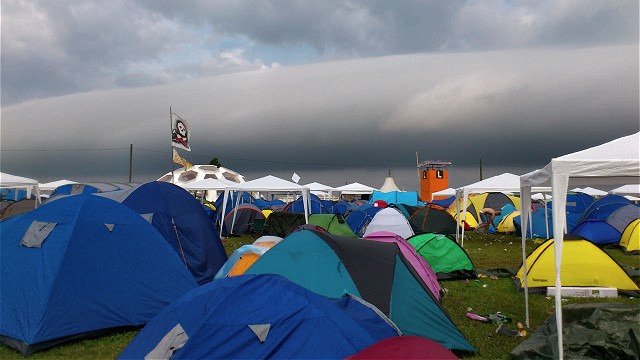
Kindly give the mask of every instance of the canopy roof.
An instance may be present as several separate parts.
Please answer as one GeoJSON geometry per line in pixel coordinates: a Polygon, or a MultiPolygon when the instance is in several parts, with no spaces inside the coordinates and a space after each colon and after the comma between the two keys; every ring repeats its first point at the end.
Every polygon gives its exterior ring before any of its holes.
{"type": "MultiPolygon", "coordinates": [[[[525,174],[520,177],[522,200],[522,235],[523,249],[526,238],[527,228],[527,222],[530,215],[530,195],[532,186],[552,186],[552,194],[554,201],[554,207],[562,209],[566,206],[566,196],[568,187],[575,185],[594,185],[635,184],[640,183],[640,132],[622,137],[600,145],[552,159],[550,163],[542,169],[525,174]]],[[[563,237],[566,227],[566,213],[562,211],[553,211],[553,231],[556,240],[554,244],[556,267],[556,292],[555,296],[556,314],[556,321],[558,329],[562,329],[561,279],[560,272],[562,261],[563,237]]],[[[558,334],[558,340],[559,358],[563,357],[562,348],[563,338],[561,330],[558,334]]],[[[528,308],[527,283],[525,282],[525,296],[527,324],[529,315],[528,308]]],[[[526,274],[526,259],[523,252],[523,267],[526,274]]]]}
{"type": "Polygon", "coordinates": [[[19,187],[38,186],[38,181],[33,179],[28,178],[9,174],[0,172],[0,187],[6,187],[8,188],[19,187]]]}
{"type": "Polygon", "coordinates": [[[182,185],[180,186],[187,190],[222,190],[231,185],[236,185],[237,183],[224,179],[205,178],[205,179],[182,185]]]}
{"type": "Polygon", "coordinates": [[[230,190],[247,191],[268,192],[272,193],[277,192],[296,192],[304,191],[308,192],[309,188],[295,183],[291,181],[285,180],[272,175],[268,175],[263,177],[242,183],[232,185],[227,188],[230,190]]]}
{"type": "Polygon", "coordinates": [[[28,178],[9,174],[0,172],[0,188],[25,188],[27,192],[27,198],[30,198],[33,190],[36,196],[36,207],[40,200],[40,191],[38,181],[33,179],[28,178]]]}
{"type": "MultiPolygon", "coordinates": [[[[305,217],[305,222],[308,223],[310,196],[310,191],[308,187],[270,175],[268,175],[261,178],[229,186],[224,189],[224,193],[222,213],[226,215],[226,207],[230,191],[258,192],[271,193],[300,193],[302,197],[305,217]]],[[[232,223],[232,227],[235,222],[235,214],[232,223]]],[[[222,225],[220,228],[220,235],[222,235],[222,225]]]]}
{"type": "Polygon", "coordinates": [[[334,188],[333,192],[337,192],[343,194],[371,194],[376,189],[372,187],[356,182],[353,183],[334,188]]]}
{"type": "Polygon", "coordinates": [[[640,194],[640,184],[627,184],[614,189],[610,190],[610,193],[616,194],[629,195],[639,196],[640,194]]]}
{"type": "Polygon", "coordinates": [[[331,186],[325,185],[321,183],[315,182],[310,183],[305,185],[304,186],[310,189],[310,191],[314,192],[317,191],[328,192],[333,190],[333,188],[331,186]]]}
{"type": "Polygon", "coordinates": [[[607,195],[607,192],[597,189],[590,187],[587,187],[583,188],[576,188],[571,190],[571,191],[576,192],[581,192],[591,196],[603,196],[607,195]]]}
{"type": "Polygon", "coordinates": [[[49,191],[50,190],[55,190],[57,187],[70,184],[77,184],[77,182],[65,179],[40,184],[39,186],[41,190],[49,191]]]}

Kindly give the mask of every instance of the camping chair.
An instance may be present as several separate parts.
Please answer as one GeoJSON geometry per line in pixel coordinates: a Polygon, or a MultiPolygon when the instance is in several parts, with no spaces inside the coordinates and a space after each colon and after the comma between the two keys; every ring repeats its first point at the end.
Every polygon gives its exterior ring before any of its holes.
{"type": "Polygon", "coordinates": [[[256,220],[255,218],[251,227],[251,234],[252,238],[256,239],[262,235],[264,231],[266,218],[256,218],[256,220]]]}

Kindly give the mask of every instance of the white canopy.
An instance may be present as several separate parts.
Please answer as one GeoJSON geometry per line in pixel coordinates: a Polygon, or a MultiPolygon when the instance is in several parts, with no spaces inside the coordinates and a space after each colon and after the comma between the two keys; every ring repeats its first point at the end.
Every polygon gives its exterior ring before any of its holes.
{"type": "Polygon", "coordinates": [[[311,192],[327,192],[327,193],[333,190],[332,186],[325,185],[321,183],[315,182],[313,182],[302,186],[308,187],[311,192]]]}
{"type": "MultiPolygon", "coordinates": [[[[563,209],[566,205],[566,197],[568,186],[579,185],[597,185],[636,184],[640,183],[640,132],[632,135],[626,136],[601,145],[552,159],[550,163],[542,169],[525,174],[520,177],[522,210],[522,231],[524,280],[527,324],[529,319],[526,257],[524,244],[526,239],[527,224],[530,213],[530,195],[532,186],[551,186],[555,209],[563,209]]],[[[557,234],[565,234],[566,224],[566,213],[562,211],[554,211],[552,215],[553,219],[553,232],[555,236],[554,248],[556,271],[555,296],[555,307],[557,327],[559,357],[563,358],[563,350],[561,298],[561,271],[563,237],[557,234]]]]}
{"type": "Polygon", "coordinates": [[[47,191],[52,191],[56,189],[57,187],[70,184],[77,184],[77,182],[65,179],[61,179],[61,180],[54,181],[46,183],[39,184],[39,186],[40,190],[47,191]]]}
{"type": "MultiPolygon", "coordinates": [[[[459,201],[456,201],[456,210],[458,225],[456,229],[456,239],[461,238],[461,245],[464,245],[464,226],[460,226],[462,222],[466,219],[466,211],[468,204],[468,198],[469,194],[476,194],[489,192],[515,193],[520,191],[520,177],[510,173],[505,173],[482,180],[478,182],[461,187],[457,189],[455,194],[457,199],[463,198],[462,205],[462,210],[459,205],[459,201]],[[465,210],[462,215],[460,213],[465,210]]],[[[536,191],[541,192],[550,191],[550,188],[538,187],[536,191]]]]}
{"type": "Polygon", "coordinates": [[[222,179],[206,178],[206,179],[195,181],[191,183],[179,185],[186,190],[191,190],[189,191],[198,190],[223,190],[229,186],[236,185],[237,183],[228,180],[222,179]]]}
{"type": "Polygon", "coordinates": [[[36,197],[36,207],[40,200],[40,193],[38,181],[33,179],[28,178],[9,174],[0,172],[0,188],[4,188],[25,189],[27,193],[27,198],[31,198],[32,190],[36,197]]]}
{"type": "Polygon", "coordinates": [[[448,188],[432,193],[432,201],[434,196],[452,196],[456,195],[456,189],[452,188],[448,188]]]}
{"type": "Polygon", "coordinates": [[[587,187],[583,188],[575,188],[570,190],[574,192],[579,192],[592,196],[604,196],[608,194],[607,192],[591,187],[587,187]]]}
{"type": "Polygon", "coordinates": [[[627,195],[640,196],[640,184],[627,184],[614,189],[610,190],[610,193],[615,194],[623,195],[627,195]]]}
{"type": "MultiPolygon", "coordinates": [[[[226,214],[226,209],[229,193],[233,191],[256,192],[271,194],[276,193],[300,193],[302,197],[305,217],[305,222],[308,223],[309,211],[309,197],[310,189],[304,186],[270,175],[264,177],[249,181],[228,186],[224,189],[224,193],[222,214],[226,214]]],[[[233,218],[232,225],[235,221],[235,213],[233,218]]],[[[220,226],[220,234],[222,234],[222,226],[220,226]]]]}
{"type": "Polygon", "coordinates": [[[341,194],[359,195],[366,194],[372,194],[376,189],[372,187],[356,182],[353,183],[334,188],[333,191],[341,194]]]}

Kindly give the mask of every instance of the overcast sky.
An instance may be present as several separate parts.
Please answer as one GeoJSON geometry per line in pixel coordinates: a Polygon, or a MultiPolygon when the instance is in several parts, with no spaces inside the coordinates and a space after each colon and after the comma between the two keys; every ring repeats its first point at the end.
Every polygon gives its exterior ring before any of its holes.
{"type": "Polygon", "coordinates": [[[637,0],[514,1],[187,1],[143,0],[137,1],[3,0],[1,10],[1,99],[2,107],[0,171],[48,182],[64,178],[77,181],[128,181],[129,147],[133,143],[133,181],[152,181],[171,170],[169,108],[191,123],[191,152],[180,153],[192,163],[207,163],[216,156],[224,166],[243,174],[248,180],[270,174],[289,179],[294,171],[301,176],[300,183],[319,182],[336,187],[354,181],[380,188],[389,169],[399,187],[417,191],[416,151],[421,160],[450,160],[450,186],[460,186],[480,180],[480,160],[484,178],[508,171],[518,175],[545,166],[551,158],[587,148],[639,131],[639,12],[637,0]]]}

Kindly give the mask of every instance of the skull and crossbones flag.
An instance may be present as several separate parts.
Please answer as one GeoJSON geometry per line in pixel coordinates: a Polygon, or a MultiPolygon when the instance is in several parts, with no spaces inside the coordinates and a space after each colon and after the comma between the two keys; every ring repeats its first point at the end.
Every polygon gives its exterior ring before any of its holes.
{"type": "Polygon", "coordinates": [[[189,143],[190,137],[190,132],[189,123],[174,113],[171,113],[172,123],[172,139],[171,143],[173,147],[181,149],[188,151],[191,151],[189,143]]]}

